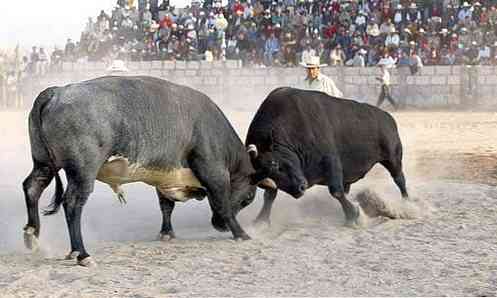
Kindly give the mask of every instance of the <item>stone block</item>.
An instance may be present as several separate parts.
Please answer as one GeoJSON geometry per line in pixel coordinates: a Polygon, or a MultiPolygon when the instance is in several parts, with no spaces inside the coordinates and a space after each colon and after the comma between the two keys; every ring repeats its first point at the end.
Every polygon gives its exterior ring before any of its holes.
{"type": "Polygon", "coordinates": [[[492,66],[479,66],[478,71],[479,74],[482,75],[490,75],[494,73],[494,67],[492,66]]]}
{"type": "MultiPolygon", "coordinates": [[[[324,74],[329,76],[330,75],[334,75],[338,74],[338,72],[339,68],[331,66],[329,67],[325,67],[320,70],[324,73],[324,74]]],[[[303,70],[300,72],[304,75],[303,76],[305,75],[305,71],[303,70]]]]}
{"type": "Polygon", "coordinates": [[[215,68],[219,69],[220,68],[224,68],[224,64],[223,61],[215,60],[217,61],[213,61],[212,63],[212,67],[215,68]]]}
{"type": "Polygon", "coordinates": [[[268,86],[279,86],[279,80],[277,76],[267,76],[263,79],[265,79],[265,85],[268,86]]]}
{"type": "Polygon", "coordinates": [[[497,75],[489,75],[491,76],[486,76],[485,79],[485,84],[490,85],[497,85],[497,75]]]}
{"type": "Polygon", "coordinates": [[[190,77],[197,76],[197,71],[195,70],[185,70],[185,76],[190,77]]]}
{"type": "Polygon", "coordinates": [[[233,76],[240,76],[242,73],[241,69],[229,69],[226,71],[228,75],[233,76]]]}
{"type": "Polygon", "coordinates": [[[198,61],[188,61],[186,65],[186,68],[189,69],[195,70],[200,69],[200,62],[198,61]]]}
{"type": "Polygon", "coordinates": [[[435,66],[435,74],[438,75],[450,75],[452,70],[450,66],[435,66]]]}
{"type": "Polygon", "coordinates": [[[225,67],[229,69],[240,68],[241,66],[241,61],[239,60],[226,60],[225,63],[225,67]]]}
{"type": "Polygon", "coordinates": [[[161,77],[162,75],[162,70],[160,69],[152,69],[149,73],[150,76],[157,77],[161,77]]]}
{"type": "Polygon", "coordinates": [[[375,79],[377,78],[374,76],[367,76],[367,84],[370,85],[378,85],[379,83],[379,81],[375,79]]]}
{"type": "Polygon", "coordinates": [[[447,77],[444,75],[436,75],[431,77],[431,84],[436,85],[446,85],[447,83],[447,77]]]}
{"type": "Polygon", "coordinates": [[[63,71],[73,71],[74,69],[74,63],[70,62],[63,62],[62,67],[63,71]]]}
{"type": "Polygon", "coordinates": [[[219,69],[212,69],[211,71],[211,75],[216,76],[224,76],[225,74],[223,70],[219,69]]]}
{"type": "Polygon", "coordinates": [[[345,76],[355,76],[359,75],[359,73],[360,69],[356,67],[343,67],[344,72],[345,76]]]}
{"type": "Polygon", "coordinates": [[[281,86],[295,86],[299,84],[301,79],[304,79],[300,77],[293,75],[289,75],[280,78],[280,82],[281,86]]]}
{"type": "Polygon", "coordinates": [[[415,81],[417,86],[418,85],[422,86],[429,85],[431,82],[431,77],[429,76],[415,76],[415,81]]]}
{"type": "Polygon", "coordinates": [[[421,68],[421,75],[434,75],[435,67],[431,66],[425,66],[421,68]]]}
{"type": "Polygon", "coordinates": [[[202,85],[203,81],[201,77],[196,76],[192,76],[188,77],[187,75],[187,82],[188,86],[192,86],[196,88],[197,87],[202,85]]]}
{"type": "Polygon", "coordinates": [[[208,61],[203,60],[201,61],[200,62],[200,68],[203,69],[211,69],[213,67],[213,63],[208,61]]]}
{"type": "Polygon", "coordinates": [[[151,67],[153,70],[162,69],[163,65],[162,61],[152,61],[151,66],[151,67]]]}
{"type": "Polygon", "coordinates": [[[139,62],[128,62],[127,64],[127,68],[131,71],[139,70],[141,65],[140,64],[139,62]]]}
{"type": "Polygon", "coordinates": [[[465,66],[459,65],[455,65],[451,66],[452,70],[452,74],[455,75],[462,75],[463,71],[463,67],[465,66]]]}
{"type": "Polygon", "coordinates": [[[376,68],[374,67],[360,67],[358,68],[359,70],[359,74],[362,75],[371,75],[375,74],[376,70],[376,68]]]}
{"type": "Polygon", "coordinates": [[[163,61],[163,69],[170,70],[176,69],[175,68],[176,64],[175,61],[163,61]]]}
{"type": "Polygon", "coordinates": [[[211,76],[204,76],[203,79],[203,84],[206,85],[217,85],[218,79],[217,77],[211,76]]]}
{"type": "Polygon", "coordinates": [[[176,60],[175,63],[175,69],[179,69],[182,70],[186,69],[186,61],[176,60]]]}
{"type": "Polygon", "coordinates": [[[450,85],[459,85],[461,84],[461,80],[459,75],[452,75],[447,77],[447,84],[450,85]]]}

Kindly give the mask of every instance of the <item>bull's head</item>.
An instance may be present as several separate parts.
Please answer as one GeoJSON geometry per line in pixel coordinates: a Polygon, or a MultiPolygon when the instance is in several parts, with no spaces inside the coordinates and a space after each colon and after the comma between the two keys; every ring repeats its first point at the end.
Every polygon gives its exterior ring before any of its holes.
{"type": "Polygon", "coordinates": [[[278,147],[276,150],[264,152],[260,155],[255,144],[250,144],[247,148],[251,158],[252,163],[256,171],[255,173],[251,175],[251,183],[262,188],[269,188],[274,189],[278,188],[297,198],[302,196],[307,188],[308,184],[303,174],[301,163],[296,154],[290,150],[278,147]]]}

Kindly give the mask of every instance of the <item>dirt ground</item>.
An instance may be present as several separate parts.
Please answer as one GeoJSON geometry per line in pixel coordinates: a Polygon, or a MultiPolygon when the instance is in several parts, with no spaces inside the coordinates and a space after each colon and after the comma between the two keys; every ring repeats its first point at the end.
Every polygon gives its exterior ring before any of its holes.
{"type": "MultiPolygon", "coordinates": [[[[354,229],[345,227],[343,213],[337,202],[328,195],[325,188],[314,187],[299,201],[280,193],[273,209],[272,224],[269,228],[253,227],[252,222],[261,206],[262,195],[238,216],[254,240],[243,242],[233,242],[229,233],[218,233],[210,225],[210,211],[206,201],[183,203],[174,210],[173,221],[178,239],[168,242],[155,241],[160,225],[160,211],[153,189],[141,184],[125,186],[129,204],[121,207],[108,187],[98,182],[83,215],[83,233],[87,247],[98,264],[97,268],[83,268],[61,258],[68,252],[69,244],[63,214],[42,218],[41,253],[30,253],[23,248],[22,231],[26,216],[21,183],[31,169],[27,131],[27,112],[0,112],[0,297],[62,297],[66,296],[97,297],[284,296],[497,296],[497,290],[497,172],[497,112],[398,112],[393,114],[397,121],[404,146],[405,171],[412,200],[404,203],[385,170],[378,166],[363,180],[352,186],[351,198],[366,190],[374,192],[392,208],[411,215],[414,219],[392,220],[365,217],[364,227],[354,229]]],[[[223,109],[243,137],[254,111],[241,112],[223,109]]],[[[41,199],[41,206],[46,206],[54,189],[51,185],[41,199]]]]}

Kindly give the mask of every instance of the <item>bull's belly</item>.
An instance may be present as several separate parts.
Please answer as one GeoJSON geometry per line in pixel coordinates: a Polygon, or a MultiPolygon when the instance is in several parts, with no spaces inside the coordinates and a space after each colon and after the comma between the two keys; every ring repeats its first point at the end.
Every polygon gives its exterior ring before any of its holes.
{"type": "Polygon", "coordinates": [[[111,157],[101,167],[96,179],[107,184],[118,194],[122,194],[121,185],[136,182],[142,182],[155,187],[165,196],[170,199],[176,201],[186,201],[193,198],[200,200],[206,196],[206,189],[203,187],[190,168],[179,168],[167,170],[161,170],[144,168],[137,164],[130,164],[126,158],[120,157],[111,157]]]}

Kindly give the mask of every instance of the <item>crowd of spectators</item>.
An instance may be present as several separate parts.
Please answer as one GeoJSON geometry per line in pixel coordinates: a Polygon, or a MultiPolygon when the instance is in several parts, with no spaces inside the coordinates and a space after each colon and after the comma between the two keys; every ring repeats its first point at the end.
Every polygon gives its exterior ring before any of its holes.
{"type": "MultiPolygon", "coordinates": [[[[246,66],[293,66],[310,56],[319,56],[322,62],[332,65],[366,66],[373,65],[386,56],[391,56],[397,64],[415,65],[489,64],[496,63],[497,35],[497,13],[495,0],[482,0],[471,2],[456,0],[350,0],[230,0],[226,3],[218,0],[192,1],[190,6],[178,10],[164,0],[159,4],[159,0],[119,0],[114,10],[108,15],[104,10],[94,19],[90,18],[78,44],[78,54],[91,60],[102,60],[119,58],[131,60],[192,60],[199,59],[210,60],[241,59],[246,66]]],[[[77,47],[69,43],[65,52],[75,59],[77,47]]]]}
{"type": "Polygon", "coordinates": [[[54,48],[50,53],[44,49],[35,47],[25,57],[0,54],[0,84],[4,93],[15,88],[6,85],[18,85],[26,78],[35,78],[60,69],[64,61],[73,62],[100,61],[109,63],[116,60],[136,61],[163,60],[212,60],[240,59],[244,65],[253,67],[294,66],[315,56],[320,57],[321,63],[359,67],[376,65],[380,59],[390,59],[394,64],[410,66],[412,73],[424,65],[482,64],[487,65],[497,65],[497,0],[390,0],[203,0],[194,0],[185,8],[174,8],[168,0],[118,0],[110,14],[102,10],[98,16],[89,19],[78,42],[68,39],[64,48],[54,48]]]}

